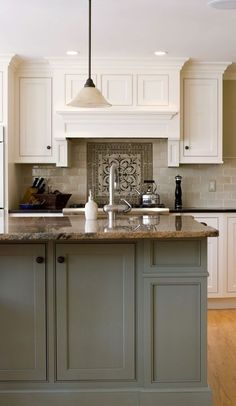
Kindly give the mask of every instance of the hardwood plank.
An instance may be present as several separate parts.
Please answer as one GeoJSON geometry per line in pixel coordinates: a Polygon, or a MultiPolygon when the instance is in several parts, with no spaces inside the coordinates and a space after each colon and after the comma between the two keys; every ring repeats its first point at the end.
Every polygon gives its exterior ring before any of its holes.
{"type": "Polygon", "coordinates": [[[214,406],[236,406],[236,309],[225,309],[223,310],[209,310],[208,313],[208,380],[213,392],[213,401],[214,406]]]}

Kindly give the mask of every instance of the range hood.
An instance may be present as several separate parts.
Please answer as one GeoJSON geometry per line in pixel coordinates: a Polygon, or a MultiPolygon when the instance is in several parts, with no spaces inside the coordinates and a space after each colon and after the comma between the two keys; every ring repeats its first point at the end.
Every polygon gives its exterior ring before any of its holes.
{"type": "Polygon", "coordinates": [[[62,139],[67,138],[167,138],[176,136],[178,139],[178,129],[176,129],[176,122],[175,118],[180,114],[175,110],[162,110],[120,109],[112,108],[99,110],[92,109],[62,110],[56,111],[63,121],[64,132],[61,136],[62,139]]]}
{"type": "Polygon", "coordinates": [[[172,152],[176,164],[179,160],[180,120],[180,72],[187,58],[165,58],[161,59],[153,58],[106,58],[94,59],[93,67],[94,71],[92,75],[96,86],[100,89],[105,98],[113,105],[109,108],[100,109],[69,108],[67,104],[83,85],[86,78],[85,66],[81,60],[72,61],[56,59],[49,61],[53,72],[54,94],[53,108],[54,112],[54,133],[55,139],[59,144],[62,156],[66,156],[66,140],[76,138],[90,138],[145,139],[164,138],[168,139],[168,147],[172,152]]]}

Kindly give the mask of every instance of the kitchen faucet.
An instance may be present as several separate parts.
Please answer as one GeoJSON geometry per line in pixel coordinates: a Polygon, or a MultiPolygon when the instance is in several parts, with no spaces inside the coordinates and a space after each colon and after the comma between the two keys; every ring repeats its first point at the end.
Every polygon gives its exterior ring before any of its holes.
{"type": "Polygon", "coordinates": [[[111,222],[115,219],[116,215],[116,213],[126,213],[130,211],[132,207],[125,199],[123,199],[119,200],[123,202],[126,204],[115,204],[115,191],[117,188],[119,176],[118,171],[117,165],[114,163],[110,166],[109,173],[109,204],[105,205],[103,208],[104,212],[108,213],[109,222],[111,222]]]}

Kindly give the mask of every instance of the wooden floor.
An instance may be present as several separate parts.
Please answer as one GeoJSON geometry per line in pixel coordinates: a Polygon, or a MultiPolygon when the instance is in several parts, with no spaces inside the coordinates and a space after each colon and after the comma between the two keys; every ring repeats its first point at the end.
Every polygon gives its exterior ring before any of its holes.
{"type": "Polygon", "coordinates": [[[213,393],[214,406],[236,406],[236,309],[228,310],[209,310],[208,313],[208,381],[213,393]]]}

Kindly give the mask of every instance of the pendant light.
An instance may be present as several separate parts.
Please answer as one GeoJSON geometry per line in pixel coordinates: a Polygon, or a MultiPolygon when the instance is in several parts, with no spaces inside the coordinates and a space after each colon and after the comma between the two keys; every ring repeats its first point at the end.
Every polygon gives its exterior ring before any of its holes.
{"type": "Polygon", "coordinates": [[[209,0],[208,3],[209,6],[220,9],[236,9],[236,0],[209,0]]]}
{"type": "Polygon", "coordinates": [[[112,105],[106,101],[106,100],[101,93],[95,86],[91,77],[91,0],[87,0],[89,1],[89,42],[88,51],[89,55],[88,66],[88,78],[84,86],[80,91],[67,105],[69,106],[78,107],[93,108],[108,107],[112,105]]]}

